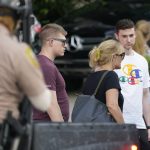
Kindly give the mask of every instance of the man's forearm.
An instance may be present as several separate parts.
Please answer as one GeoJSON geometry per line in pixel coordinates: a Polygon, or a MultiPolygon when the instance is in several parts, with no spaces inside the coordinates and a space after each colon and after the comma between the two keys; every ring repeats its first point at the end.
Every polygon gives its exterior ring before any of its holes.
{"type": "Polygon", "coordinates": [[[56,95],[56,91],[54,91],[50,90],[52,94],[52,97],[51,104],[47,112],[52,121],[57,122],[63,122],[64,121],[60,107],[58,103],[57,96],[56,95]]]}
{"type": "MultiPolygon", "coordinates": [[[[148,99],[146,100],[145,98],[143,105],[143,110],[144,118],[146,123],[147,129],[149,125],[150,127],[150,102],[149,104],[148,99]]],[[[148,131],[148,141],[150,141],[150,128],[146,131],[148,131]]]]}
{"type": "Polygon", "coordinates": [[[52,121],[57,122],[63,122],[64,121],[60,108],[58,104],[52,104],[48,111],[47,112],[52,121]]]}
{"type": "Polygon", "coordinates": [[[149,89],[145,91],[147,92],[144,93],[143,100],[143,112],[144,118],[146,122],[146,125],[149,126],[150,126],[150,101],[149,103],[150,99],[149,89]]]}
{"type": "Polygon", "coordinates": [[[144,118],[146,122],[146,125],[149,126],[150,126],[150,104],[146,102],[144,102],[143,105],[143,112],[144,118]]]}

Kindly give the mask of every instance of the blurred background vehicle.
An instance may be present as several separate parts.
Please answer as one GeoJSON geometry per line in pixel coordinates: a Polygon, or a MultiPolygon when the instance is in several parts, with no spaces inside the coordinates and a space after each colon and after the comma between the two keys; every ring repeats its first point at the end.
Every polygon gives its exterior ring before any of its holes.
{"type": "MultiPolygon", "coordinates": [[[[88,54],[91,49],[105,39],[109,38],[114,36],[114,26],[117,21],[122,18],[130,18],[135,22],[142,19],[150,20],[150,4],[149,0],[141,1],[143,0],[122,0],[118,1],[112,0],[104,0],[106,1],[98,0],[94,0],[89,3],[78,8],[68,13],[64,16],[54,21],[55,22],[63,26],[68,32],[67,38],[68,44],[66,49],[65,56],[57,59],[56,58],[55,62],[62,74],[66,80],[67,85],[71,84],[75,84],[77,87],[80,86],[83,80],[88,74],[91,70],[88,64],[88,54]]],[[[40,43],[36,41],[35,47],[37,53],[38,53],[37,49],[40,50],[40,43]]]]}

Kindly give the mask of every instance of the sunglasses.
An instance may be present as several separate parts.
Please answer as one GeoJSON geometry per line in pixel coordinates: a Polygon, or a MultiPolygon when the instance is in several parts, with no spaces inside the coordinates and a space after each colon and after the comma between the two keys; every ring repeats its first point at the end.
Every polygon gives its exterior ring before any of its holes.
{"type": "Polygon", "coordinates": [[[59,41],[64,45],[68,44],[67,43],[67,40],[65,39],[53,38],[51,39],[58,41],[59,41]]]}
{"type": "Polygon", "coordinates": [[[116,55],[121,57],[121,59],[124,59],[125,55],[125,52],[124,52],[120,54],[116,54],[116,55]]]}

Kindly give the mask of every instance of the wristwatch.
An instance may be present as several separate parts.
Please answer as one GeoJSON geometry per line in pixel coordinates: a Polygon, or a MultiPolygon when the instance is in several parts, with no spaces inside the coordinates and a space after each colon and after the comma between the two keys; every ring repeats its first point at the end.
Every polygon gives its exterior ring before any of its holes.
{"type": "Polygon", "coordinates": [[[150,129],[150,126],[147,126],[147,129],[150,129]]]}

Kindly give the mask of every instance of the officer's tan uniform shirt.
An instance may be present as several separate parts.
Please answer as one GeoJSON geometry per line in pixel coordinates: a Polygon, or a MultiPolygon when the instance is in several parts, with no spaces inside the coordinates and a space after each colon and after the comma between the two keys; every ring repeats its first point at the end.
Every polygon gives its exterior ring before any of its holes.
{"type": "Polygon", "coordinates": [[[13,112],[13,116],[18,119],[19,115],[18,106],[24,94],[28,96],[37,96],[41,94],[45,89],[45,87],[43,77],[37,61],[34,54],[33,54],[31,49],[25,44],[20,43],[9,35],[9,33],[5,27],[1,25],[0,26],[0,122],[5,116],[6,118],[6,112],[9,110],[13,112]]]}

